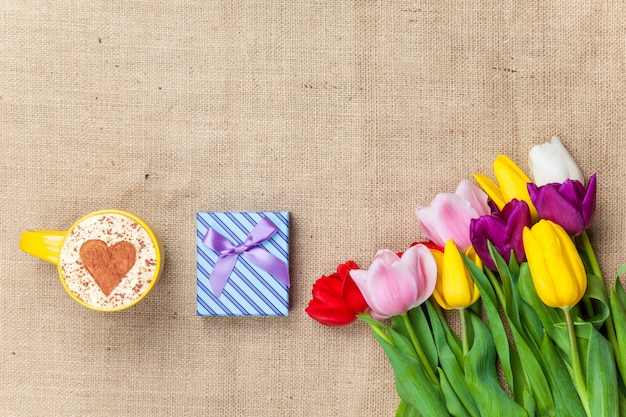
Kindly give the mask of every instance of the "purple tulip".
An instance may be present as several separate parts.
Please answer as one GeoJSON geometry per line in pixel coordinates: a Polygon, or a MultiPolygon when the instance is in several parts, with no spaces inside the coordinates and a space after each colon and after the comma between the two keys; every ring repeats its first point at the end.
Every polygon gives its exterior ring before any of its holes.
{"type": "Polygon", "coordinates": [[[594,173],[590,178],[586,188],[580,181],[568,179],[561,184],[557,183],[552,183],[539,187],[532,183],[528,183],[528,189],[531,199],[537,210],[540,218],[550,220],[560,225],[571,235],[578,236],[591,224],[595,212],[596,200],[596,176],[594,173]]]}
{"type": "Polygon", "coordinates": [[[529,208],[527,202],[514,199],[504,206],[502,212],[495,212],[490,215],[485,215],[471,221],[470,226],[470,236],[473,247],[485,265],[491,269],[496,271],[496,266],[490,255],[488,247],[488,241],[491,241],[495,249],[504,259],[507,263],[510,262],[511,252],[512,250],[517,261],[520,262],[526,259],[522,239],[524,227],[530,227],[531,223],[531,217],[529,208]]]}

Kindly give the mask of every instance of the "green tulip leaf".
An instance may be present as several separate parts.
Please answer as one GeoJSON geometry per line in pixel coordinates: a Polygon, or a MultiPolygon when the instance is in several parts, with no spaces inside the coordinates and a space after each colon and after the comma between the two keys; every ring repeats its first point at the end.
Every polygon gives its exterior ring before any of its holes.
{"type": "Polygon", "coordinates": [[[582,262],[585,270],[589,273],[592,273],[593,269],[592,264],[586,251],[584,247],[580,247],[578,244],[576,248],[582,262]]]}
{"type": "Polygon", "coordinates": [[[544,336],[544,327],[539,317],[533,308],[523,300],[520,298],[519,302],[520,304],[520,318],[522,323],[522,327],[536,346],[541,346],[544,336]]]}
{"type": "Polygon", "coordinates": [[[626,274],[626,263],[622,265],[618,268],[618,269],[616,273],[616,280],[618,280],[621,275],[626,274]]]}
{"type": "Polygon", "coordinates": [[[519,290],[519,277],[521,270],[517,264],[513,253],[511,253],[511,264],[518,266],[513,270],[504,268],[504,260],[501,259],[499,272],[505,295],[506,305],[502,308],[510,326],[514,326],[524,338],[529,345],[538,348],[541,344],[543,337],[543,326],[539,318],[533,309],[520,297],[519,290]],[[530,344],[532,340],[533,344],[530,344]]]}
{"type": "Polygon", "coordinates": [[[538,296],[535,289],[527,262],[524,262],[520,267],[520,273],[518,281],[518,288],[521,299],[525,302],[532,308],[550,337],[554,341],[561,351],[565,352],[569,352],[569,341],[567,331],[564,325],[564,319],[560,310],[549,307],[544,304],[538,296]]]}
{"type": "Polygon", "coordinates": [[[395,331],[391,330],[389,333],[392,343],[396,348],[407,356],[413,359],[419,363],[419,358],[416,352],[414,347],[409,339],[403,335],[395,331]]]}
{"type": "Polygon", "coordinates": [[[389,341],[374,331],[374,335],[386,354],[396,377],[396,389],[400,398],[412,407],[420,411],[423,416],[448,416],[450,415],[445,404],[445,400],[439,387],[430,381],[422,365],[418,363],[415,357],[398,348],[394,345],[396,341],[404,339],[404,337],[390,328],[391,341],[392,339],[394,344],[389,343],[389,341]]]}
{"type": "MultiPolygon", "coordinates": [[[[457,395],[456,391],[447,379],[445,374],[441,368],[439,370],[441,390],[445,400],[448,410],[452,416],[457,417],[472,417],[467,411],[461,401],[457,395]]],[[[480,414],[473,414],[476,416],[480,416],[480,414]]]]}
{"type": "MultiPolygon", "coordinates": [[[[436,369],[438,361],[437,356],[437,350],[429,324],[425,314],[423,305],[422,305],[408,311],[408,316],[413,328],[414,332],[418,336],[420,344],[432,368],[436,369]]],[[[406,335],[404,336],[408,338],[410,336],[406,335]]]]}
{"type": "Polygon", "coordinates": [[[430,302],[426,302],[431,321],[433,334],[439,355],[439,361],[441,365],[439,372],[441,385],[444,396],[448,402],[448,409],[452,415],[466,415],[472,417],[480,417],[480,413],[477,408],[471,392],[465,384],[462,366],[462,353],[459,359],[452,350],[451,345],[459,346],[454,339],[451,344],[446,334],[450,331],[445,321],[435,309],[430,302]],[[448,400],[450,396],[460,403],[463,410],[463,414],[458,414],[452,408],[448,400]],[[443,384],[448,384],[453,392],[447,392],[443,384]]]}
{"type": "Polygon", "coordinates": [[[598,329],[602,326],[610,314],[609,301],[606,294],[605,283],[601,278],[591,274],[587,274],[587,288],[583,298],[590,301],[595,300],[596,307],[599,311],[592,317],[586,319],[586,321],[594,325],[598,329]]]}
{"type": "Polygon", "coordinates": [[[484,272],[479,268],[468,258],[464,256],[464,261],[480,292],[487,318],[487,322],[492,334],[498,357],[500,361],[505,378],[509,388],[515,397],[515,385],[512,364],[515,360],[511,358],[517,354],[512,348],[498,309],[496,292],[484,272]]]}
{"type": "Polygon", "coordinates": [[[441,359],[441,347],[443,346],[450,351],[451,357],[461,368],[463,363],[463,354],[460,339],[450,328],[445,318],[437,304],[432,302],[431,300],[427,300],[425,303],[432,331],[433,339],[437,348],[438,355],[441,359]]]}
{"type": "Polygon", "coordinates": [[[626,303],[623,301],[626,297],[623,287],[619,279],[617,279],[614,285],[610,289],[610,301],[611,315],[615,332],[615,341],[616,345],[613,349],[616,355],[616,361],[621,379],[622,383],[626,386],[626,349],[623,348],[626,346],[626,303]]]}
{"type": "Polygon", "coordinates": [[[613,287],[615,291],[615,296],[617,296],[620,304],[626,306],[626,293],[622,284],[621,281],[618,276],[615,281],[613,287]]]}
{"type": "Polygon", "coordinates": [[[536,416],[536,402],[532,394],[526,378],[525,371],[517,354],[512,357],[512,368],[514,377],[515,389],[515,396],[514,397],[517,403],[521,404],[527,412],[529,416],[536,416]]]}
{"type": "Polygon", "coordinates": [[[522,394],[522,399],[521,403],[524,408],[527,412],[529,416],[535,416],[536,414],[536,403],[532,395],[527,387],[525,387],[521,390],[522,394]]]}
{"type": "Polygon", "coordinates": [[[515,256],[515,254],[513,250],[511,250],[510,255],[510,259],[508,267],[509,267],[509,270],[513,276],[518,276],[519,274],[519,269],[520,265],[515,256]]]}
{"type": "Polygon", "coordinates": [[[496,416],[503,415],[509,417],[528,416],[526,410],[510,398],[501,387],[494,365],[496,354],[496,348],[488,327],[474,314],[468,311],[469,321],[474,330],[474,340],[473,344],[465,357],[465,381],[469,389],[473,392],[476,403],[483,416],[496,416]]]}
{"type": "MultiPolygon", "coordinates": [[[[545,366],[542,360],[538,342],[544,337],[536,335],[540,326],[539,320],[530,307],[521,300],[518,291],[518,278],[511,275],[504,261],[500,258],[500,264],[499,271],[505,294],[504,300],[507,304],[503,308],[519,358],[528,386],[534,397],[537,415],[551,415],[554,411],[554,403],[547,378],[545,374],[545,366]],[[520,318],[520,306],[528,325],[522,326],[520,318]]],[[[493,250],[492,256],[497,260],[499,255],[493,250]]],[[[522,271],[520,268],[520,276],[522,271]]]]}
{"type": "Polygon", "coordinates": [[[504,301],[502,308],[508,319],[514,322],[519,328],[519,315],[516,291],[517,282],[507,264],[500,254],[496,251],[491,242],[488,242],[489,252],[497,268],[498,273],[502,282],[502,286],[504,297],[504,301]]]}
{"type": "Polygon", "coordinates": [[[460,339],[450,328],[438,305],[432,302],[432,298],[425,302],[431,323],[440,323],[444,333],[448,348],[449,348],[460,367],[462,367],[463,361],[462,343],[460,339]]]}
{"type": "Polygon", "coordinates": [[[541,351],[546,368],[554,401],[557,416],[568,417],[586,417],[586,412],[581,402],[571,377],[562,359],[552,341],[545,332],[541,346],[541,351]]]}
{"type": "Polygon", "coordinates": [[[586,384],[588,392],[589,405],[592,416],[613,417],[619,416],[619,397],[617,381],[617,376],[612,348],[610,344],[598,331],[594,331],[591,336],[588,343],[587,366],[587,373],[586,384]]]}
{"type": "Polygon", "coordinates": [[[622,417],[626,416],[626,397],[623,391],[623,386],[621,386],[619,390],[619,416],[622,417]]]}
{"type": "Polygon", "coordinates": [[[536,403],[537,413],[538,416],[548,416],[553,415],[555,407],[554,402],[546,374],[546,370],[541,353],[533,343],[528,341],[525,335],[515,326],[509,323],[512,336],[519,355],[520,361],[524,369],[528,383],[536,403]]]}
{"type": "Polygon", "coordinates": [[[405,401],[401,399],[396,412],[396,417],[424,417],[419,412],[419,411],[410,405],[405,401]]]}

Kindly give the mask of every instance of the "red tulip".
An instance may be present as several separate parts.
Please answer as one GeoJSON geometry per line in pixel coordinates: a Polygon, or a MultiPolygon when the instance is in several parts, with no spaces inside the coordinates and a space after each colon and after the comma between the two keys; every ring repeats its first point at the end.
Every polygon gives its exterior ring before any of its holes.
{"type": "Polygon", "coordinates": [[[350,275],[350,271],[358,268],[357,264],[352,261],[349,261],[337,267],[337,272],[327,276],[323,276],[316,281],[312,289],[312,298],[305,310],[308,315],[322,324],[330,326],[340,326],[349,324],[355,321],[358,314],[365,312],[368,306],[363,296],[350,275]]]}

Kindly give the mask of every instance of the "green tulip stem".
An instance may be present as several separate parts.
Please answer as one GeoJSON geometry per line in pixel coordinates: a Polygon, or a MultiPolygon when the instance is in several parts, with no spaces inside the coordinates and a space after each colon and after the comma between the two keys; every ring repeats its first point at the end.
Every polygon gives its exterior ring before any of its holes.
{"type": "Polygon", "coordinates": [[[379,327],[373,324],[369,323],[368,323],[373,333],[380,337],[383,340],[393,346],[393,343],[390,337],[379,327]]]}
{"type": "Polygon", "coordinates": [[[593,274],[599,278],[603,279],[602,275],[597,258],[594,251],[587,233],[585,229],[580,236],[586,253],[588,257],[593,274]]]}
{"type": "Polygon", "coordinates": [[[581,367],[576,334],[571,312],[571,306],[562,307],[562,308],[566,321],[568,333],[570,349],[570,358],[573,375],[573,381],[587,415],[587,416],[591,416],[589,406],[588,395],[584,378],[581,367]]]}
{"type": "Polygon", "coordinates": [[[460,317],[461,325],[461,331],[462,351],[464,357],[468,353],[469,349],[468,331],[467,326],[467,315],[468,313],[465,307],[458,309],[460,317]]]}
{"type": "Polygon", "coordinates": [[[411,342],[420,361],[421,361],[424,368],[429,378],[434,384],[439,385],[439,382],[419,342],[416,336],[412,325],[408,316],[407,312],[400,315],[401,316],[407,330],[411,342]]]}
{"type": "Polygon", "coordinates": [[[372,332],[381,339],[390,345],[394,346],[394,344],[390,337],[384,329],[388,329],[386,325],[372,318],[368,312],[362,312],[364,313],[357,314],[357,318],[363,321],[368,324],[372,332]]]}

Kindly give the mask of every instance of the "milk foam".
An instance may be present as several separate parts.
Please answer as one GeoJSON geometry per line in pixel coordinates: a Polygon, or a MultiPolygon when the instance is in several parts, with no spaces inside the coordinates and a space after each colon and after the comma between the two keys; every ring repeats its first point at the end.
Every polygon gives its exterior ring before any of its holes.
{"type": "Polygon", "coordinates": [[[88,218],[73,228],[66,238],[60,253],[60,267],[67,287],[81,300],[88,304],[101,309],[110,310],[117,309],[132,303],[141,297],[150,286],[156,272],[156,249],[147,231],[136,221],[120,214],[103,214],[88,218]],[[101,240],[110,246],[122,241],[130,242],[136,248],[136,259],[135,263],[118,285],[106,296],[82,263],[79,252],[84,242],[95,239],[101,240]]]}

